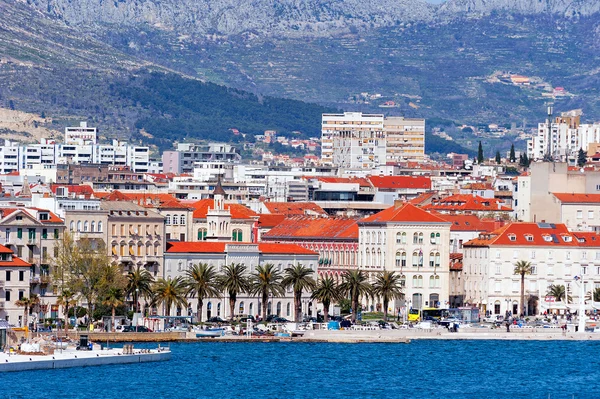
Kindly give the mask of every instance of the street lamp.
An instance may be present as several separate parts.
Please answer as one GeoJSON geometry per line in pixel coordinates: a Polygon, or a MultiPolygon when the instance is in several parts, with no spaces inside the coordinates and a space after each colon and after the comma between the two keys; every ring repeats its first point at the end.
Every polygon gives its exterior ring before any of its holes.
{"type": "Polygon", "coordinates": [[[135,312],[134,316],[135,320],[135,331],[138,332],[139,318],[139,288],[136,288],[135,291],[135,302],[134,306],[135,312]]]}

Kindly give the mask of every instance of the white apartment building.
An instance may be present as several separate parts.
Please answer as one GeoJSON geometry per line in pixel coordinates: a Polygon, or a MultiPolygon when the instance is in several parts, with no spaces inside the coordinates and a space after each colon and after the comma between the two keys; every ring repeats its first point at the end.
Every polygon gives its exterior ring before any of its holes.
{"type": "Polygon", "coordinates": [[[532,223],[515,222],[493,232],[483,233],[477,238],[464,244],[464,252],[462,276],[465,303],[479,307],[482,314],[504,314],[507,310],[515,314],[520,314],[523,308],[520,304],[521,284],[521,276],[514,274],[514,263],[524,260],[531,262],[533,273],[525,276],[525,315],[535,315],[548,311],[565,310],[565,305],[560,306],[547,298],[549,285],[562,285],[568,288],[574,304],[570,306],[571,311],[577,311],[580,295],[580,283],[574,280],[575,276],[583,277],[586,293],[600,286],[600,237],[595,233],[571,233],[564,224],[532,223]]]}
{"type": "Polygon", "coordinates": [[[577,159],[578,151],[582,148],[587,154],[590,144],[600,143],[600,123],[586,124],[580,124],[581,113],[578,111],[569,111],[556,118],[551,122],[551,114],[545,123],[539,123],[537,131],[532,138],[527,143],[527,154],[530,159],[535,160],[541,160],[546,156],[550,156],[555,159],[563,161],[569,161],[573,162],[577,159]]]}
{"type": "Polygon", "coordinates": [[[391,117],[385,118],[383,114],[364,114],[360,112],[346,112],[342,114],[322,114],[321,158],[324,164],[335,165],[343,168],[372,169],[389,162],[412,161],[422,161],[424,157],[424,145],[425,121],[421,119],[407,119],[400,117],[391,117]]]}
{"type": "Polygon", "coordinates": [[[97,144],[97,129],[94,127],[88,127],[87,122],[80,122],[80,125],[77,127],[65,127],[65,144],[76,144],[80,145],[89,144],[97,144]]]}
{"type": "Polygon", "coordinates": [[[394,271],[401,275],[405,299],[390,303],[388,311],[393,311],[402,306],[409,308],[420,309],[428,307],[449,307],[449,248],[451,223],[435,215],[429,213],[409,203],[399,204],[359,221],[359,235],[358,264],[359,268],[369,273],[373,279],[376,274],[385,270],[394,271]]]}

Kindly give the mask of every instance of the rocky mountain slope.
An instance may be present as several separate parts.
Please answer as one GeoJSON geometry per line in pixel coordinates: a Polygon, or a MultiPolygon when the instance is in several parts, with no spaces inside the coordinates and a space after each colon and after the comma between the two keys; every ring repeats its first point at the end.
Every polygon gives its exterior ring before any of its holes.
{"type": "Polygon", "coordinates": [[[450,21],[461,15],[486,15],[496,11],[501,11],[525,14],[551,14],[569,17],[578,16],[587,16],[600,11],[600,1],[590,0],[449,0],[438,7],[421,0],[200,0],[76,0],[26,0],[41,11],[61,18],[69,24],[83,27],[117,23],[120,27],[143,25],[169,31],[173,30],[181,34],[204,35],[232,35],[250,33],[295,37],[302,36],[319,36],[393,26],[403,23],[415,22],[450,21]]]}

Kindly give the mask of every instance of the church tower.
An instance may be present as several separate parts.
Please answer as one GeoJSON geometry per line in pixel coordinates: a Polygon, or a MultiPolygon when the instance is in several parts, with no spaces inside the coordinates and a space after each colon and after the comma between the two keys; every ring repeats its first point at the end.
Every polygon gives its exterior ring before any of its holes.
{"type": "Polygon", "coordinates": [[[213,201],[214,203],[213,208],[208,210],[207,215],[207,232],[206,241],[232,241],[231,224],[231,214],[229,209],[225,209],[224,202],[226,194],[221,184],[221,177],[219,174],[217,184],[213,193],[213,201]]]}

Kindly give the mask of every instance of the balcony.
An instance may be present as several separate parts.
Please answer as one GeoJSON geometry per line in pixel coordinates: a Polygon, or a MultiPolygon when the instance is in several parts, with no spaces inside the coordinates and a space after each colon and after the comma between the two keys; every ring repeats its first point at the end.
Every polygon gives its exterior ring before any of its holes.
{"type": "Polygon", "coordinates": [[[33,285],[40,284],[41,280],[40,277],[32,277],[30,280],[30,284],[33,285]]]}
{"type": "Polygon", "coordinates": [[[51,277],[48,275],[42,275],[44,276],[40,276],[41,285],[42,284],[46,285],[50,283],[51,283],[51,277]]]}
{"type": "Polygon", "coordinates": [[[27,245],[36,245],[37,241],[35,238],[28,238],[27,241],[27,245]]]}

